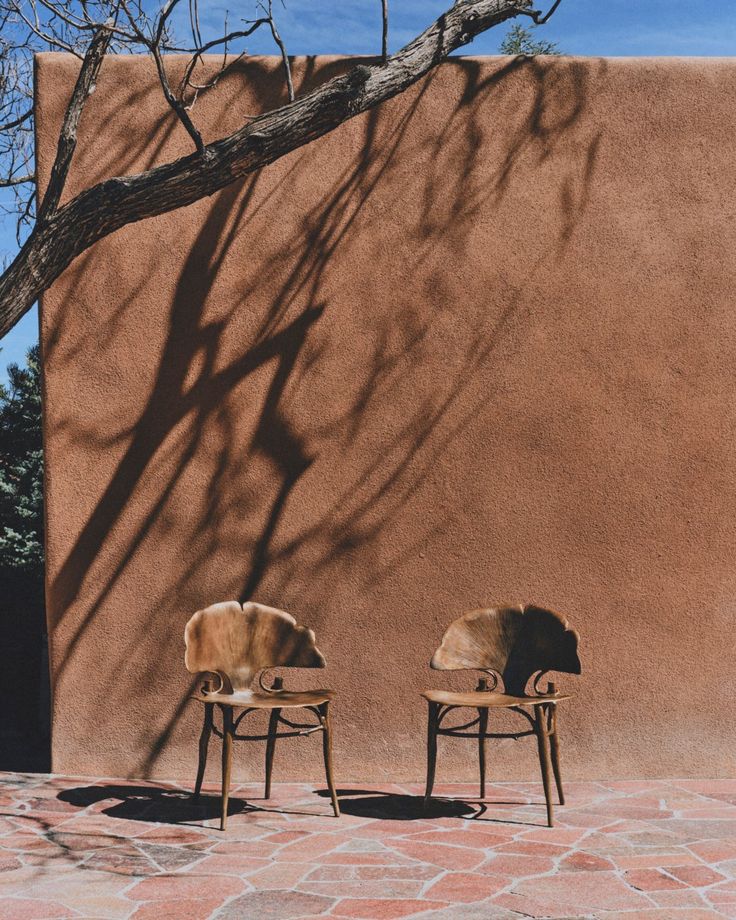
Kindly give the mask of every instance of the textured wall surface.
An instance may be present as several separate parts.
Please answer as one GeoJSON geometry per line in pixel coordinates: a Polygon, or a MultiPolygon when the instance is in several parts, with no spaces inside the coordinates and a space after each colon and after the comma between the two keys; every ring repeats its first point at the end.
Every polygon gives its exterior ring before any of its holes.
{"type": "MultiPolygon", "coordinates": [[[[414,90],[206,202],[122,230],[77,260],[43,300],[48,506],[48,589],[53,687],[53,768],[79,774],[193,777],[200,712],[186,699],[192,681],[183,668],[183,628],[192,611],[217,600],[249,597],[284,608],[315,630],[328,670],[286,677],[288,683],[335,687],[336,772],[343,781],[418,779],[423,774],[425,711],[417,689],[473,682],[429,671],[428,662],[447,622],[467,609],[497,601],[532,600],[565,613],[581,633],[582,676],[557,681],[579,694],[562,712],[564,770],[575,778],[732,774],[734,704],[728,676],[733,667],[736,590],[735,440],[736,60],[466,59],[446,64],[414,90]]],[[[190,152],[188,136],[169,116],[149,64],[129,58],[107,60],[84,121],[70,189],[190,152]]],[[[236,68],[195,110],[208,139],[221,135],[281,96],[276,60],[255,58],[236,68]]],[[[59,119],[76,73],[71,58],[49,54],[38,59],[39,178],[48,177],[59,119]]],[[[276,753],[275,778],[320,778],[320,744],[311,738],[284,742],[276,753]]],[[[537,777],[535,745],[529,739],[496,744],[488,762],[495,777],[537,777]]],[[[475,745],[445,739],[437,779],[475,777],[475,745]]],[[[296,84],[303,89],[345,65],[321,58],[296,62],[296,84]]],[[[237,748],[235,775],[260,776],[264,752],[253,744],[237,748]]]]}

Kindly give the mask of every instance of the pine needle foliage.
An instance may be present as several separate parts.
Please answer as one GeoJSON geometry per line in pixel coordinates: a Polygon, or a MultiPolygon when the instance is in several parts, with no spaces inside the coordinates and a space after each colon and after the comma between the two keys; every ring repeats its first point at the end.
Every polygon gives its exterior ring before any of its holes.
{"type": "Polygon", "coordinates": [[[41,416],[40,356],[38,345],[29,350],[25,368],[13,363],[8,368],[9,384],[0,386],[0,580],[20,578],[38,588],[43,584],[44,546],[43,484],[43,462],[41,416]]]}
{"type": "Polygon", "coordinates": [[[558,47],[557,43],[536,38],[534,32],[534,25],[528,28],[518,23],[510,28],[499,47],[500,53],[506,55],[523,55],[529,57],[539,55],[559,55],[563,53],[558,47]]]}

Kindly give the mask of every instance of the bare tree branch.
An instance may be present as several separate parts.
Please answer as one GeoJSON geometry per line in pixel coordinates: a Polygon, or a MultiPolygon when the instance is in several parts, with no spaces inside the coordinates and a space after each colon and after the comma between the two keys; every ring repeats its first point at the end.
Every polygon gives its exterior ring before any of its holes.
{"type": "Polygon", "coordinates": [[[160,83],[166,100],[192,138],[198,153],[203,154],[205,150],[205,145],[200,133],[194,124],[183,102],[175,96],[170,87],[159,44],[151,43],[150,49],[155,61],[160,83]]]}
{"type": "MultiPolygon", "coordinates": [[[[360,64],[292,102],[257,117],[232,134],[178,160],[132,176],[112,178],[85,190],[60,208],[46,212],[46,219],[37,222],[21,251],[0,279],[0,337],[11,328],[77,255],[103,237],[130,223],[171,211],[216,192],[240,178],[331,131],[348,120],[405,91],[455,51],[486,30],[516,16],[533,11],[532,0],[457,0],[445,13],[406,46],[380,64],[360,64]]],[[[164,41],[164,26],[159,33],[154,32],[147,42],[164,41]]],[[[72,119],[75,133],[81,107],[72,119]]],[[[66,170],[72,156],[63,155],[66,170]]],[[[58,204],[57,192],[50,200],[58,204]]]]}
{"type": "Polygon", "coordinates": [[[382,59],[385,64],[388,58],[388,0],[382,0],[382,59]]]}
{"type": "Polygon", "coordinates": [[[31,118],[34,113],[32,107],[20,116],[11,121],[4,124],[0,124],[0,132],[4,132],[20,126],[31,118]]]}
{"type": "Polygon", "coordinates": [[[533,21],[535,25],[542,25],[546,23],[554,13],[559,6],[562,0],[555,0],[546,14],[544,14],[540,11],[536,10],[521,10],[519,15],[524,15],[530,17],[533,21]]]}
{"type": "Polygon", "coordinates": [[[280,51],[285,77],[289,102],[293,102],[295,97],[290,65],[288,55],[285,46],[277,28],[273,15],[272,4],[272,0],[268,0],[268,5],[267,9],[268,15],[268,21],[273,38],[280,51]]]}
{"type": "Polygon", "coordinates": [[[60,135],[55,161],[53,165],[47,190],[39,209],[38,220],[42,222],[48,219],[56,210],[64,188],[77,142],[77,132],[80,118],[87,100],[95,88],[97,77],[112,36],[112,23],[105,23],[95,34],[84,58],[76,84],[66,111],[60,135]]]}
{"type": "Polygon", "coordinates": [[[23,184],[27,182],[33,181],[34,177],[32,174],[25,174],[27,175],[13,176],[5,178],[0,178],[0,187],[7,188],[23,184]]]}

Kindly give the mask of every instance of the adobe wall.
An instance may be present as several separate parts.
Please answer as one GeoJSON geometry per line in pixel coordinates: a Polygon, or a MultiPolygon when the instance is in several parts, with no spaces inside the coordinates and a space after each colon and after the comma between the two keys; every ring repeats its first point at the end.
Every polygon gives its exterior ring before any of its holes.
{"type": "MultiPolygon", "coordinates": [[[[247,180],[187,209],[125,228],[77,260],[43,300],[48,512],[48,600],[53,688],[53,769],[76,774],[194,779],[200,713],[187,699],[192,680],[183,667],[183,628],[192,612],[216,600],[249,597],[284,608],[315,630],[329,668],[286,681],[335,688],[336,776],[341,781],[419,780],[424,770],[425,711],[419,688],[462,683],[427,669],[445,625],[462,611],[496,601],[532,600],[565,613],[581,635],[582,677],[558,681],[579,694],[562,712],[564,773],[571,778],[733,775],[733,669],[736,602],[736,157],[736,61],[711,59],[569,59],[520,62],[492,58],[453,60],[412,91],[247,180]]],[[[168,113],[149,63],[123,56],[107,61],[85,117],[70,189],[191,152],[189,138],[168,113]]],[[[282,93],[275,59],[246,60],[198,104],[197,116],[209,140],[226,133],[282,93]]],[[[39,178],[48,177],[60,114],[73,85],[76,63],[61,54],[37,59],[39,178]]],[[[321,779],[321,745],[313,738],[283,743],[276,752],[275,778],[321,779]]],[[[497,744],[488,760],[493,777],[538,778],[534,744],[528,740],[497,744]]],[[[475,745],[447,740],[440,750],[438,779],[475,778],[475,745]]],[[[321,57],[296,62],[297,87],[312,84],[344,65],[321,57]]],[[[242,745],[236,754],[236,777],[260,777],[264,752],[242,745]]]]}

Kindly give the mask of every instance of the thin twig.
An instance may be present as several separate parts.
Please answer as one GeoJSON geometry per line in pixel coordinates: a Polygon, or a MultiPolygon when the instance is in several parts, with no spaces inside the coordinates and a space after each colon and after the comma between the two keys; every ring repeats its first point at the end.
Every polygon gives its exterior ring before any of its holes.
{"type": "Polygon", "coordinates": [[[294,101],[295,97],[294,89],[290,64],[286,48],[276,26],[275,22],[272,17],[269,21],[269,23],[273,38],[279,49],[281,54],[282,62],[287,89],[288,97],[290,103],[294,101]]]}
{"type": "Polygon", "coordinates": [[[388,0],[382,0],[382,60],[385,64],[388,58],[388,0]]]}
{"type": "Polygon", "coordinates": [[[149,49],[153,55],[162,89],[167,102],[178,117],[194,142],[197,152],[202,154],[206,148],[200,133],[194,124],[184,104],[171,90],[161,53],[159,45],[152,42],[149,49]]]}
{"type": "Polygon", "coordinates": [[[554,13],[559,6],[562,0],[555,0],[548,12],[543,15],[539,10],[519,10],[519,14],[530,17],[536,25],[544,25],[554,13]]]}
{"type": "Polygon", "coordinates": [[[4,132],[10,130],[19,126],[31,118],[34,110],[31,108],[22,115],[10,122],[0,125],[0,132],[4,132]]]}

